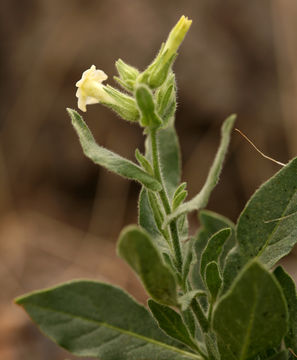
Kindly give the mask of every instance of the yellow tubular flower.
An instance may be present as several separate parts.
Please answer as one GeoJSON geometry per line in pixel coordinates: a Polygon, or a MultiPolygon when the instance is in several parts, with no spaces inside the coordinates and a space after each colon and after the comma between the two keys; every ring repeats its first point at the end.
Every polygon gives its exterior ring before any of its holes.
{"type": "Polygon", "coordinates": [[[164,54],[167,50],[168,52],[168,56],[169,58],[173,55],[172,54],[176,53],[183,40],[189,29],[192,23],[192,20],[190,20],[186,17],[184,16],[183,15],[175,26],[171,31],[165,44],[164,48],[162,52],[164,54]]]}
{"type": "Polygon", "coordinates": [[[110,95],[104,90],[104,85],[101,83],[109,77],[101,70],[97,70],[94,64],[89,69],[83,72],[82,77],[76,84],[78,88],[76,94],[78,101],[78,108],[82,111],[86,112],[86,105],[100,103],[100,102],[110,104],[115,102],[110,95]]]}

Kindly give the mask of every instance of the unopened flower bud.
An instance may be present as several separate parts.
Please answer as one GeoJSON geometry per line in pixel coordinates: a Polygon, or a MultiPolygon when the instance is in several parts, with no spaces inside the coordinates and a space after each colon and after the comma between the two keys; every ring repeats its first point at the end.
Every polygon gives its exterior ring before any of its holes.
{"type": "Polygon", "coordinates": [[[125,62],[120,59],[115,63],[119,76],[120,77],[114,77],[115,80],[125,89],[133,92],[136,80],[139,74],[139,71],[134,67],[125,63],[125,62]]]}
{"type": "Polygon", "coordinates": [[[165,61],[170,59],[172,55],[176,54],[178,49],[180,46],[192,23],[192,20],[189,20],[186,16],[182,16],[176,25],[171,31],[163,49],[163,54],[167,53],[165,57],[165,61]]]}
{"type": "Polygon", "coordinates": [[[161,86],[166,80],[168,74],[177,55],[177,51],[189,29],[191,25],[192,21],[183,15],[175,26],[171,31],[165,44],[163,44],[157,56],[153,62],[139,77],[138,81],[148,84],[150,88],[155,89],[161,86]]]}

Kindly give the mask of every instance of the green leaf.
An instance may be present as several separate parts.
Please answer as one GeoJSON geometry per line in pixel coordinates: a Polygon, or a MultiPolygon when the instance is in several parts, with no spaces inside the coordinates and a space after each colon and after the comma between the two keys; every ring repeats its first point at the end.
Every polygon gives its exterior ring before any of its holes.
{"type": "Polygon", "coordinates": [[[297,354],[297,295],[296,288],[295,284],[293,280],[285,270],[279,265],[274,271],[274,275],[275,275],[279,283],[282,288],[284,294],[288,305],[289,317],[289,330],[285,338],[285,342],[287,347],[292,349],[297,354]]]}
{"type": "Polygon", "coordinates": [[[201,254],[203,251],[207,243],[208,239],[208,237],[203,229],[200,229],[197,234],[195,240],[194,247],[196,255],[196,261],[192,267],[191,278],[194,289],[202,290],[205,289],[204,282],[200,272],[201,254]]]}
{"type": "Polygon", "coordinates": [[[176,88],[175,77],[173,72],[171,72],[162,86],[156,91],[157,109],[158,113],[162,119],[163,123],[163,127],[167,127],[169,123],[174,123],[174,116],[176,109],[176,88]]]}
{"type": "Polygon", "coordinates": [[[174,197],[172,204],[172,209],[173,211],[179,207],[184,201],[187,196],[188,192],[185,190],[181,191],[176,197],[174,197]]]}
{"type": "Polygon", "coordinates": [[[261,262],[265,264],[270,268],[281,258],[290,252],[297,240],[297,157],[275,175],[258,189],[248,202],[238,221],[237,228],[237,239],[241,252],[247,257],[251,258],[257,256],[261,262]]]}
{"type": "Polygon", "coordinates": [[[287,322],[288,316],[286,303],[281,289],[274,277],[261,265],[256,261],[252,261],[241,272],[230,289],[219,301],[214,309],[213,318],[213,328],[220,340],[219,346],[222,358],[222,360],[228,360],[233,359],[240,360],[251,359],[259,353],[265,350],[279,345],[283,337],[287,331],[287,322]],[[224,346],[220,345],[223,341],[224,346]]]}
{"type": "Polygon", "coordinates": [[[207,348],[209,360],[221,360],[220,353],[219,355],[218,347],[216,342],[216,338],[214,334],[209,332],[210,333],[205,334],[205,344],[207,348]]]}
{"type": "Polygon", "coordinates": [[[183,259],[182,273],[182,277],[184,284],[185,284],[188,277],[189,273],[193,258],[193,250],[194,252],[193,245],[194,240],[192,237],[191,239],[187,241],[184,248],[185,248],[183,259]]]}
{"type": "Polygon", "coordinates": [[[98,145],[86,124],[81,117],[75,110],[67,109],[72,121],[73,126],[77,133],[85,155],[95,163],[117,174],[130,179],[138,181],[146,187],[154,191],[159,191],[161,187],[160,183],[153,177],[145,172],[138,166],[132,162],[98,145]]]}
{"type": "Polygon", "coordinates": [[[135,98],[141,114],[140,124],[145,127],[153,128],[157,128],[161,126],[162,125],[162,121],[155,111],[155,105],[152,92],[150,90],[146,85],[142,84],[138,84],[135,93],[135,98]]]}
{"type": "Polygon", "coordinates": [[[181,316],[175,311],[169,307],[165,306],[166,305],[161,305],[150,299],[148,302],[149,307],[153,315],[157,321],[161,329],[168,335],[176,340],[180,341],[180,342],[185,344],[192,349],[196,350],[197,348],[190,335],[183,321],[181,316]]]}
{"type": "Polygon", "coordinates": [[[147,190],[143,187],[140,193],[138,206],[139,210],[138,222],[140,226],[144,229],[155,239],[159,238],[161,235],[158,229],[150,206],[148,197],[147,190]]]}
{"type": "Polygon", "coordinates": [[[169,247],[171,245],[170,236],[168,230],[169,229],[162,229],[162,225],[164,220],[164,211],[160,202],[160,201],[155,193],[151,191],[148,191],[147,193],[150,206],[152,210],[153,215],[158,229],[168,243],[169,247]]]}
{"type": "Polygon", "coordinates": [[[222,268],[223,268],[226,258],[228,254],[235,244],[235,227],[234,223],[227,218],[223,216],[212,211],[206,210],[201,210],[199,214],[199,219],[202,226],[203,232],[205,233],[205,237],[209,238],[217,232],[222,229],[227,228],[231,228],[232,232],[231,236],[225,241],[222,252],[220,256],[220,260],[219,262],[222,268]]]}
{"type": "Polygon", "coordinates": [[[236,277],[245,264],[247,263],[249,259],[248,259],[240,253],[240,250],[238,246],[235,246],[229,253],[226,259],[223,274],[223,279],[222,294],[223,294],[229,289],[233,282],[236,277]]]}
{"type": "MultiPolygon", "coordinates": [[[[180,241],[183,243],[188,241],[189,239],[189,224],[187,214],[183,215],[177,220],[177,225],[180,241]]],[[[163,226],[162,227],[163,229],[163,226]]]]}
{"type": "Polygon", "coordinates": [[[231,134],[236,117],[235,115],[232,115],[228,118],[227,118],[223,124],[221,131],[221,142],[213,163],[208,174],[206,181],[203,187],[199,193],[192,199],[186,202],[173,212],[167,218],[166,224],[183,214],[186,213],[203,208],[207,205],[211,193],[217,184],[219,180],[219,178],[230,141],[231,134]]]}
{"type": "Polygon", "coordinates": [[[165,360],[169,359],[180,360],[200,359],[200,357],[175,347],[176,343],[161,332],[147,310],[122,290],[116,287],[106,284],[90,281],[74,281],[57,287],[23,296],[16,300],[17,304],[23,306],[33,320],[47,336],[72,353],[78,356],[99,358],[103,360],[145,360],[149,359],[160,360],[165,360]]]}
{"type": "Polygon", "coordinates": [[[159,151],[159,155],[161,167],[161,171],[163,175],[163,179],[165,184],[166,191],[170,199],[171,200],[175,191],[178,186],[180,182],[181,176],[181,167],[180,150],[179,143],[175,128],[171,125],[164,129],[160,129],[157,134],[158,147],[159,151]]]}
{"type": "Polygon", "coordinates": [[[205,282],[213,300],[214,302],[216,299],[222,283],[222,281],[217,263],[213,261],[207,264],[205,271],[205,282]]]}
{"type": "Polygon", "coordinates": [[[188,308],[186,310],[182,311],[182,316],[192,337],[195,338],[196,332],[196,324],[194,316],[192,311],[188,308]]]}
{"type": "Polygon", "coordinates": [[[222,229],[227,228],[232,228],[232,234],[226,241],[223,247],[219,262],[222,268],[225,261],[226,256],[234,245],[235,241],[234,230],[234,224],[228,219],[214,212],[207,210],[201,210],[199,213],[199,219],[201,226],[196,237],[195,245],[195,249],[197,260],[196,264],[193,267],[192,276],[192,280],[195,288],[199,289],[204,288],[203,280],[200,275],[200,271],[201,255],[206,246],[209,239],[217,232],[222,229]]]}
{"type": "Polygon", "coordinates": [[[188,183],[184,182],[180,184],[175,191],[173,197],[173,199],[179,195],[184,189],[185,191],[185,189],[187,185],[187,184],[188,183]]]}
{"type": "Polygon", "coordinates": [[[177,305],[177,295],[176,284],[174,276],[168,267],[165,265],[157,248],[153,243],[148,233],[134,225],[126,227],[121,233],[118,244],[118,253],[134,270],[138,274],[148,293],[157,301],[166,305],[177,305]]]}
{"type": "Polygon", "coordinates": [[[220,230],[213,235],[212,236],[209,240],[206,247],[203,252],[201,256],[200,273],[201,271],[202,276],[204,276],[206,265],[213,261],[217,262],[222,251],[224,244],[230,236],[231,234],[231,230],[230,228],[226,228],[221,230],[220,230]]]}
{"type": "Polygon", "coordinates": [[[138,162],[143,169],[149,174],[153,176],[154,174],[153,168],[152,167],[150,163],[146,158],[146,157],[142,155],[138,149],[136,149],[135,152],[135,156],[138,162]]]}

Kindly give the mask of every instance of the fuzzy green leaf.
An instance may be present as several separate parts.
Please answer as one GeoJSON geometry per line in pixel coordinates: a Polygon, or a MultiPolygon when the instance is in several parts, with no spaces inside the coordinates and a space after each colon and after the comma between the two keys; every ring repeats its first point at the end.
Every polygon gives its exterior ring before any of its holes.
{"type": "Polygon", "coordinates": [[[141,125],[145,127],[153,128],[157,128],[161,126],[162,125],[162,121],[155,111],[155,105],[153,97],[153,95],[148,87],[142,84],[138,84],[138,85],[135,92],[135,98],[141,114],[142,115],[140,121],[141,125]]]}
{"type": "Polygon", "coordinates": [[[180,184],[175,191],[173,197],[173,199],[179,195],[184,189],[185,191],[185,189],[187,185],[187,184],[188,183],[184,182],[180,184]]]}
{"type": "Polygon", "coordinates": [[[140,226],[144,229],[151,235],[153,239],[158,239],[161,235],[157,227],[149,201],[148,196],[147,190],[143,187],[140,193],[139,198],[138,208],[139,208],[138,222],[140,226]]]}
{"type": "Polygon", "coordinates": [[[288,254],[297,241],[297,157],[275,175],[258,189],[248,202],[238,221],[236,234],[241,253],[248,258],[259,257],[260,261],[271,268],[279,259],[288,254]]]}
{"type": "Polygon", "coordinates": [[[192,275],[192,280],[194,284],[195,288],[199,289],[204,288],[203,281],[200,275],[200,271],[201,255],[206,246],[209,239],[217,232],[225,228],[232,228],[232,235],[228,238],[223,247],[222,252],[220,256],[219,262],[222,268],[225,261],[226,256],[234,245],[235,241],[234,230],[234,225],[229,219],[214,212],[207,210],[201,210],[199,213],[199,219],[201,226],[196,237],[195,245],[195,249],[197,261],[193,268],[192,275]]]}
{"type": "Polygon", "coordinates": [[[168,124],[174,122],[174,116],[176,109],[176,88],[175,77],[172,71],[162,86],[156,91],[157,111],[161,117],[163,122],[163,128],[168,126],[168,124]]]}
{"type": "Polygon", "coordinates": [[[243,267],[248,261],[246,257],[242,255],[238,246],[235,246],[229,253],[226,259],[223,274],[223,279],[222,294],[226,292],[230,287],[238,274],[243,267]]]}
{"type": "Polygon", "coordinates": [[[186,324],[189,331],[192,337],[195,338],[195,337],[197,333],[196,324],[194,316],[192,311],[188,308],[186,310],[182,311],[182,316],[185,323],[186,324]]]}
{"type": "Polygon", "coordinates": [[[225,346],[219,345],[222,358],[222,360],[240,360],[251,359],[259,353],[265,350],[279,345],[282,339],[287,332],[288,320],[287,306],[281,289],[278,283],[272,275],[261,265],[257,261],[252,261],[246,266],[239,275],[230,289],[218,302],[213,314],[213,328],[220,340],[225,346]]]}
{"type": "Polygon", "coordinates": [[[145,360],[149,359],[160,360],[181,360],[200,359],[200,357],[178,348],[174,341],[161,332],[147,310],[121,289],[107,284],[89,281],[74,281],[57,287],[23,296],[16,300],[17,304],[23,306],[33,320],[47,336],[72,353],[78,356],[99,358],[103,360],[145,360]]]}
{"type": "Polygon", "coordinates": [[[197,210],[204,208],[207,204],[212,191],[218,183],[223,164],[228,148],[230,142],[231,134],[236,117],[235,115],[231,115],[231,116],[227,118],[223,124],[221,131],[221,142],[218,150],[212,165],[209,172],[205,183],[203,187],[199,193],[192,199],[186,202],[177,209],[170,215],[167,218],[166,224],[170,222],[182,214],[197,210]]]}
{"type": "Polygon", "coordinates": [[[193,247],[194,239],[192,238],[188,240],[184,248],[185,249],[184,254],[183,264],[182,269],[182,278],[185,285],[185,283],[188,277],[190,270],[193,258],[193,254],[194,250],[193,247]]]}
{"type": "Polygon", "coordinates": [[[189,193],[185,190],[181,191],[176,197],[174,197],[172,204],[172,209],[173,211],[179,207],[184,201],[188,194],[189,193]]]}
{"type": "Polygon", "coordinates": [[[142,155],[138,149],[136,149],[135,152],[135,156],[138,162],[143,169],[149,174],[153,176],[154,172],[152,167],[150,163],[146,158],[146,157],[142,155]]]}
{"type": "Polygon", "coordinates": [[[179,143],[175,128],[171,125],[164,129],[160,129],[157,134],[158,147],[162,174],[165,185],[169,198],[172,199],[174,193],[180,182],[181,174],[181,167],[180,150],[179,143]]]}
{"type": "Polygon", "coordinates": [[[289,275],[280,265],[274,270],[274,274],[283,290],[288,305],[289,317],[289,329],[288,333],[285,338],[285,342],[287,347],[292,349],[297,354],[297,295],[296,288],[295,284],[293,280],[289,275]]]}
{"type": "Polygon", "coordinates": [[[193,341],[183,321],[181,316],[175,311],[169,307],[159,304],[154,301],[150,299],[148,302],[149,307],[153,315],[157,321],[161,329],[168,335],[174,339],[179,341],[185,344],[192,349],[196,349],[196,346],[193,341]]]}
{"type": "Polygon", "coordinates": [[[209,332],[210,333],[205,334],[205,344],[208,351],[208,354],[209,360],[221,360],[221,359],[218,348],[215,335],[213,333],[209,332]]]}
{"type": "Polygon", "coordinates": [[[215,300],[220,289],[222,282],[222,281],[217,263],[215,261],[211,261],[213,262],[208,263],[205,270],[205,282],[213,300],[215,300]]]}
{"type": "Polygon", "coordinates": [[[201,256],[200,273],[201,271],[202,276],[204,276],[205,269],[208,263],[212,262],[213,261],[217,262],[222,251],[224,245],[228,238],[229,238],[231,234],[231,230],[230,228],[227,228],[220,230],[213,235],[209,240],[208,243],[201,256]]]}
{"type": "Polygon", "coordinates": [[[152,241],[148,233],[134,225],[126,227],[121,233],[118,244],[118,253],[134,270],[138,274],[148,293],[157,301],[166,305],[177,305],[177,295],[176,284],[174,276],[168,267],[165,265],[157,248],[152,241]]]}
{"type": "Polygon", "coordinates": [[[225,261],[226,257],[235,244],[235,226],[233,222],[227,218],[223,216],[212,211],[206,210],[201,210],[199,214],[199,219],[202,226],[202,230],[204,234],[204,237],[209,238],[217,232],[222,229],[227,228],[231,228],[232,232],[231,236],[225,241],[222,252],[220,256],[220,260],[219,262],[222,268],[223,268],[225,261]]]}
{"type": "Polygon", "coordinates": [[[73,126],[77,133],[85,155],[95,163],[117,174],[130,179],[138,181],[146,187],[154,191],[159,191],[161,187],[160,183],[153,177],[145,172],[138,166],[132,162],[98,145],[86,124],[81,117],[75,110],[67,109],[72,121],[73,126]]]}

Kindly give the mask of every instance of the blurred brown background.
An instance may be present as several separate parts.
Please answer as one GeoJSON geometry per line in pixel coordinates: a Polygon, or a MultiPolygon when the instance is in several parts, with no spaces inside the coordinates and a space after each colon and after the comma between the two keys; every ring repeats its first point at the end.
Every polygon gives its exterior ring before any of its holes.
{"type": "MultiPolygon", "coordinates": [[[[27,291],[48,286],[77,277],[89,277],[113,282],[126,288],[142,301],[146,298],[134,276],[115,254],[115,242],[122,226],[136,221],[136,205],[139,186],[117,177],[93,165],[83,154],[64,107],[76,107],[75,84],[84,70],[94,64],[109,74],[109,83],[113,85],[114,63],[119,57],[142,69],[150,62],[171,28],[183,13],[193,19],[193,25],[182,47],[175,65],[179,91],[179,104],[176,123],[182,145],[184,180],[188,181],[190,196],[195,195],[202,185],[218,144],[220,124],[227,114],[238,113],[237,127],[247,134],[263,152],[285,163],[297,154],[297,3],[290,0],[252,0],[248,1],[222,0],[126,0],[2,0],[0,7],[1,86],[0,107],[0,285],[0,358],[4,360],[59,360],[71,357],[42,336],[22,311],[12,304],[12,298],[27,291]]],[[[211,197],[208,208],[230,217],[235,221],[247,199],[261,183],[277,171],[280,167],[262,158],[235,132],[220,184],[211,197]]],[[[132,159],[136,147],[142,148],[143,137],[140,127],[129,125],[101,106],[90,106],[85,117],[99,143],[132,159]]],[[[292,274],[296,270],[296,254],[286,259],[286,266],[292,274]]],[[[197,221],[192,217],[192,224],[197,226],[197,221]]]]}

